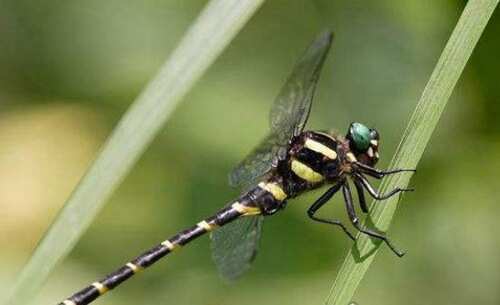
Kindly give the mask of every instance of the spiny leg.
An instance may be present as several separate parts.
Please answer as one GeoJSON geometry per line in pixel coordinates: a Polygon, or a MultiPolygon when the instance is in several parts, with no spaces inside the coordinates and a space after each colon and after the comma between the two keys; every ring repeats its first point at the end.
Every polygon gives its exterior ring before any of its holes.
{"type": "Polygon", "coordinates": [[[354,174],[354,181],[358,180],[364,187],[372,197],[378,200],[384,200],[389,198],[400,192],[414,191],[414,189],[412,188],[396,188],[386,194],[380,194],[368,181],[365,177],[360,174],[354,174]]]}
{"type": "Polygon", "coordinates": [[[363,185],[358,180],[354,180],[354,184],[358,195],[358,198],[361,209],[364,213],[367,213],[368,211],[368,206],[367,206],[364,194],[363,185]]]}
{"type": "Polygon", "coordinates": [[[352,223],[359,231],[372,237],[380,239],[385,242],[388,247],[399,257],[402,257],[405,253],[401,251],[394,247],[388,238],[384,235],[380,233],[367,228],[363,228],[360,223],[359,218],[357,217],[353,203],[352,196],[348,183],[344,183],[342,186],[342,190],[344,197],[345,202],[348,215],[352,223]]]}
{"type": "Polygon", "coordinates": [[[373,177],[379,179],[387,175],[394,174],[402,172],[416,172],[416,169],[398,169],[386,170],[386,171],[375,168],[367,165],[360,162],[355,162],[355,165],[360,168],[360,170],[364,173],[373,177]]]}
{"type": "Polygon", "coordinates": [[[320,218],[314,215],[318,211],[340,188],[343,182],[339,182],[326,191],[323,195],[312,204],[307,211],[308,216],[312,219],[319,222],[329,224],[340,226],[345,233],[353,240],[355,240],[354,236],[347,229],[344,224],[337,220],[332,220],[328,219],[320,218]]]}

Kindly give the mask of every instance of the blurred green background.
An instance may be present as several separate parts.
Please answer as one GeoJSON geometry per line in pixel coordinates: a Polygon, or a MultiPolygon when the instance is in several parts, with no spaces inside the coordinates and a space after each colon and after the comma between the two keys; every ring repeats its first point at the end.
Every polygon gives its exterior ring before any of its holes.
{"type": "MultiPolygon", "coordinates": [[[[66,260],[55,271],[33,304],[54,304],[132,258],[146,248],[211,214],[239,193],[227,186],[227,172],[266,134],[269,106],[299,55],[321,28],[328,27],[336,32],[334,47],[325,65],[309,123],[310,128],[345,130],[353,119],[378,128],[382,136],[381,168],[387,165],[418,98],[466,1],[439,0],[375,1],[267,1],[185,99],[164,129],[66,260]]],[[[207,1],[156,0],[138,1],[28,1],[0,0],[0,293],[10,285],[117,121],[173,48],[207,1]]],[[[499,77],[500,23],[496,12],[469,62],[411,183],[418,190],[404,197],[389,233],[394,242],[409,253],[400,260],[383,246],[354,299],[359,305],[394,304],[500,304],[500,239],[497,219],[500,214],[498,178],[500,169],[499,77]]],[[[261,249],[253,268],[242,280],[230,285],[220,280],[210,258],[208,238],[204,237],[98,301],[97,304],[196,304],[200,305],[249,304],[322,304],[351,243],[341,231],[310,221],[304,211],[320,193],[314,192],[292,202],[285,211],[266,220],[261,249]]],[[[345,216],[341,200],[337,197],[322,214],[345,216]]]]}

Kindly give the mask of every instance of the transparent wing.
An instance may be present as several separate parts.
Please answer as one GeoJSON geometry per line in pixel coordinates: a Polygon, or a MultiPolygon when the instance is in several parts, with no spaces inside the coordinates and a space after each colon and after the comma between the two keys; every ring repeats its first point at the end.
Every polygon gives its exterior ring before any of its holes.
{"type": "Polygon", "coordinates": [[[292,72],[273,104],[270,114],[270,124],[271,130],[269,134],[229,175],[229,182],[231,186],[240,186],[246,183],[254,181],[266,173],[277,163],[276,161],[285,158],[290,140],[302,131],[307,121],[310,112],[312,100],[317,82],[324,62],[331,45],[333,34],[329,31],[325,31],[318,36],[305,52],[296,64],[292,72]]]}
{"type": "Polygon", "coordinates": [[[259,241],[261,233],[263,216],[249,216],[242,217],[218,229],[211,233],[211,240],[212,256],[219,272],[224,279],[231,281],[236,279],[247,271],[256,255],[258,249],[259,241]]]}
{"type": "Polygon", "coordinates": [[[268,135],[250,154],[233,169],[229,175],[229,184],[234,187],[251,185],[253,183],[259,178],[272,169],[275,160],[277,156],[286,155],[286,147],[276,143],[276,136],[268,135]]]}
{"type": "Polygon", "coordinates": [[[309,116],[312,101],[321,70],[331,45],[333,34],[329,31],[325,31],[316,38],[296,64],[292,73],[289,77],[273,104],[270,114],[271,133],[277,135],[278,139],[277,142],[283,145],[287,144],[292,137],[298,135],[303,129],[309,116]]]}
{"type": "MultiPolygon", "coordinates": [[[[323,64],[332,42],[332,32],[326,31],[319,35],[306,51],[296,64],[292,72],[273,104],[270,114],[270,124],[271,130],[269,134],[229,175],[229,181],[232,186],[239,186],[250,183],[269,172],[277,163],[277,161],[286,157],[288,146],[291,139],[302,131],[308,118],[315,89],[323,64]]],[[[213,258],[222,276],[227,279],[231,280],[235,279],[245,272],[249,267],[256,254],[261,231],[263,217],[243,217],[213,232],[211,236],[213,258]]]]}

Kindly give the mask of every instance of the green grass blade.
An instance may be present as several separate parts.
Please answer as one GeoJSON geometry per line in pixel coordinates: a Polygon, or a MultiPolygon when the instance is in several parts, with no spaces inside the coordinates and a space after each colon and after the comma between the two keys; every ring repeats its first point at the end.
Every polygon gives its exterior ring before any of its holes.
{"type": "Polygon", "coordinates": [[[114,130],[95,161],[77,187],[37,247],[31,258],[22,271],[10,296],[5,304],[26,304],[41,286],[57,263],[67,255],[101,209],[116,187],[123,179],[167,120],[178,103],[203,73],[224,49],[263,2],[263,0],[213,0],[208,3],[159,72],[133,104],[114,130]]]}
{"type": "MultiPolygon", "coordinates": [[[[422,155],[431,135],[456,84],[470,56],[499,0],[469,0],[425,88],[418,104],[403,135],[401,142],[391,162],[390,168],[415,168],[422,155]]],[[[347,255],[326,300],[326,304],[345,305],[351,301],[356,289],[373,260],[378,249],[381,244],[362,235],[347,255]]],[[[381,204],[372,205],[372,209],[367,223],[371,226],[373,225],[381,231],[386,231],[394,214],[398,202],[398,198],[392,198],[381,204]]],[[[411,176],[401,174],[388,177],[383,180],[381,188],[382,192],[398,187],[407,187],[411,176]]]]}

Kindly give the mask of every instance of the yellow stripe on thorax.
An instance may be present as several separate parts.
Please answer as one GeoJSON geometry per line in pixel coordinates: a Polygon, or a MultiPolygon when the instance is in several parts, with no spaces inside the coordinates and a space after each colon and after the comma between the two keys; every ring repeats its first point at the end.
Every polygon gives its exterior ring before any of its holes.
{"type": "Polygon", "coordinates": [[[287,198],[287,195],[281,187],[276,183],[271,182],[269,183],[262,182],[258,184],[259,187],[271,193],[276,200],[282,201],[287,198]]]}
{"type": "Polygon", "coordinates": [[[303,146],[311,150],[319,153],[323,155],[332,160],[334,160],[337,158],[337,154],[335,151],[319,142],[316,141],[311,139],[306,139],[306,140],[303,146]]]}
{"type": "Polygon", "coordinates": [[[293,159],[291,163],[291,168],[294,173],[301,178],[307,181],[313,183],[320,182],[325,179],[322,175],[316,172],[308,166],[301,162],[295,159],[293,159]]]}
{"type": "Polygon", "coordinates": [[[353,153],[351,152],[350,152],[346,154],[346,158],[349,162],[353,163],[351,162],[356,162],[357,160],[353,153]]]}

